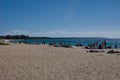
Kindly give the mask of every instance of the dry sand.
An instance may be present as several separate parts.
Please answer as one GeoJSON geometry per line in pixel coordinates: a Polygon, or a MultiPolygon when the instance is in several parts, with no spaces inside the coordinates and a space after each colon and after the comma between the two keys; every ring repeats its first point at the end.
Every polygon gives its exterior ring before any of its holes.
{"type": "Polygon", "coordinates": [[[13,45],[4,46],[0,46],[0,80],[120,80],[120,55],[112,54],[108,54],[106,53],[109,50],[105,50],[106,52],[102,53],[86,53],[87,50],[85,49],[78,48],[74,49],[68,48],[60,48],[52,47],[45,45],[33,45],[15,44],[11,44],[13,45]]]}

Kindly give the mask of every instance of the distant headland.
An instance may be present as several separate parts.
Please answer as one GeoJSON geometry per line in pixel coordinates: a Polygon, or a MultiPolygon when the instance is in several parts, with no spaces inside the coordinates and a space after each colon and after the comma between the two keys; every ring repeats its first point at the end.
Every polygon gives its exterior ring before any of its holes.
{"type": "Polygon", "coordinates": [[[65,39],[63,38],[72,39],[80,39],[78,38],[87,39],[120,39],[118,38],[113,38],[99,37],[45,37],[41,36],[41,37],[36,36],[38,37],[26,35],[0,35],[0,39],[57,39],[55,38],[60,39],[65,39]]]}

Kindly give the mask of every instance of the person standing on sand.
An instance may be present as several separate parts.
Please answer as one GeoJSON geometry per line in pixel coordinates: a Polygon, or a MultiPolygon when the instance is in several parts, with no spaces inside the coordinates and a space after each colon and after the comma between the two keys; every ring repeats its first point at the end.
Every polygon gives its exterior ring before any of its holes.
{"type": "Polygon", "coordinates": [[[54,41],[53,40],[53,45],[56,46],[56,42],[54,41]]]}
{"type": "Polygon", "coordinates": [[[102,48],[105,49],[107,44],[107,43],[105,39],[102,43],[102,48]]]}
{"type": "Polygon", "coordinates": [[[114,46],[115,49],[117,49],[117,40],[114,46]]]}
{"type": "Polygon", "coordinates": [[[42,40],[42,45],[45,45],[45,40],[42,40]]]}
{"type": "Polygon", "coordinates": [[[60,40],[59,45],[60,43],[60,47],[62,47],[62,40],[60,40]]]}
{"type": "Polygon", "coordinates": [[[98,49],[98,43],[100,42],[96,41],[95,44],[95,49],[98,49]]]}

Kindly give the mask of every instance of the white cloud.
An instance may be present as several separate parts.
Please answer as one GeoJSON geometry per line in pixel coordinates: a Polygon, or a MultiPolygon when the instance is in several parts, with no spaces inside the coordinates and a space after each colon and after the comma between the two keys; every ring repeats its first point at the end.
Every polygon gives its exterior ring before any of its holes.
{"type": "Polygon", "coordinates": [[[28,35],[32,33],[30,32],[29,32],[26,30],[11,30],[11,31],[3,33],[5,35],[19,35],[23,34],[28,35]]]}
{"type": "Polygon", "coordinates": [[[47,32],[32,32],[25,30],[12,30],[9,32],[5,32],[4,35],[9,35],[7,34],[12,35],[21,35],[22,34],[32,36],[39,36],[54,37],[105,37],[116,38],[120,38],[120,33],[118,32],[104,32],[100,31],[102,32],[98,32],[92,31],[94,32],[90,31],[92,32],[71,32],[64,30],[59,30],[47,32]]]}

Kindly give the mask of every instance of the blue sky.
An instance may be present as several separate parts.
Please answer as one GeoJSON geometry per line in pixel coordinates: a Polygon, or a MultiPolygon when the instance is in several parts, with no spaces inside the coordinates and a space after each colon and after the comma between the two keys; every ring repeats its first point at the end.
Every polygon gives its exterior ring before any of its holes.
{"type": "Polygon", "coordinates": [[[0,35],[5,35],[10,34],[14,35],[15,34],[24,34],[32,36],[40,36],[59,37],[105,37],[120,38],[120,13],[120,0],[0,0],[0,35]]]}

